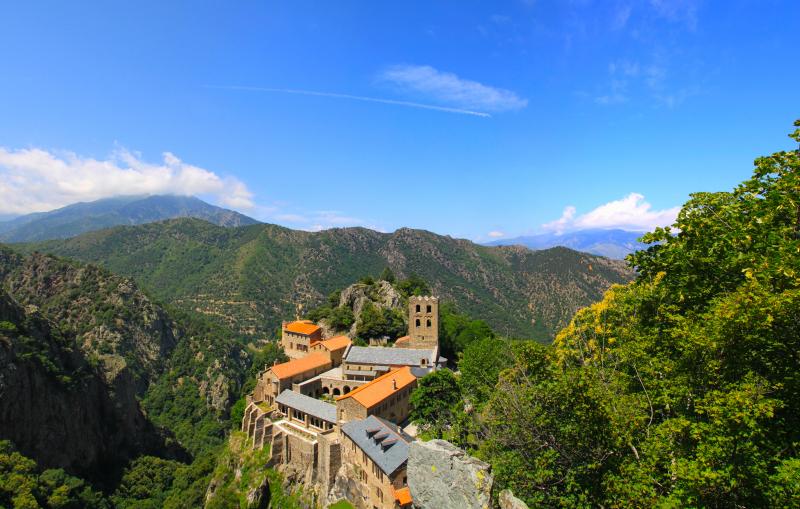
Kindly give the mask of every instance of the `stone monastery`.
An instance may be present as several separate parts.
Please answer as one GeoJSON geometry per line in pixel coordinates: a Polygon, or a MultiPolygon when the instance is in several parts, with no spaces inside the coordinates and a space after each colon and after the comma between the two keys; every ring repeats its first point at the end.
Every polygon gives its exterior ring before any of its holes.
{"type": "Polygon", "coordinates": [[[336,501],[344,497],[360,509],[386,509],[409,508],[413,505],[407,478],[409,445],[414,439],[409,427],[404,429],[410,410],[409,397],[418,379],[443,365],[447,360],[439,356],[438,320],[438,298],[427,297],[409,297],[408,335],[396,340],[394,347],[355,347],[347,336],[323,338],[321,328],[308,320],[283,323],[281,344],[290,361],[269,367],[259,374],[253,394],[248,397],[242,427],[257,448],[270,447],[271,457],[269,465],[283,472],[287,479],[317,488],[322,500],[336,501]]]}

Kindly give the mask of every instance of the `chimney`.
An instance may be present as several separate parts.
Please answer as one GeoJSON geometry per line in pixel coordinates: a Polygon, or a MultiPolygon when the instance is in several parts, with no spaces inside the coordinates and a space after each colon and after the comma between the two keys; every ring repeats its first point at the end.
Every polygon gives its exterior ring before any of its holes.
{"type": "Polygon", "coordinates": [[[397,390],[397,386],[396,379],[393,378],[392,381],[393,390],[397,390]]]}

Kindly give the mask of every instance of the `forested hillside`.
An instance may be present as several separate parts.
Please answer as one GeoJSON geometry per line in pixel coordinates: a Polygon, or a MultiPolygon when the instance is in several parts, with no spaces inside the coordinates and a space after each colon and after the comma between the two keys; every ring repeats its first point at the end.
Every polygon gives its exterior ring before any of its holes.
{"type": "Polygon", "coordinates": [[[621,262],[560,248],[533,252],[521,247],[488,247],[419,230],[401,229],[389,235],[361,228],[334,229],[315,233],[292,230],[270,224],[236,228],[221,228],[199,220],[183,219],[166,222],[104,230],[65,240],[28,245],[24,249],[39,250],[101,265],[118,274],[130,276],[160,299],[202,314],[244,335],[257,338],[271,337],[282,318],[294,316],[300,310],[318,306],[332,293],[369,274],[376,276],[387,266],[401,279],[416,275],[429,283],[433,293],[455,303],[464,312],[484,319],[504,334],[549,341],[577,310],[597,300],[611,284],[629,281],[633,273],[621,262]]]}
{"type": "MultiPolygon", "coordinates": [[[[0,245],[0,354],[3,358],[0,389],[0,439],[11,440],[12,445],[0,444],[0,455],[8,455],[9,463],[0,465],[0,476],[12,476],[7,493],[0,489],[0,505],[16,497],[33,498],[43,507],[68,507],[48,501],[49,493],[61,484],[35,486],[7,469],[31,470],[26,455],[40,467],[65,470],[54,474],[52,482],[83,486],[67,474],[78,475],[108,493],[118,507],[195,507],[201,504],[219,447],[223,444],[230,426],[229,408],[237,400],[251,364],[251,356],[231,332],[178,310],[167,310],[143,293],[132,280],[111,274],[98,267],[39,254],[23,256],[0,245]]],[[[78,500],[85,489],[70,490],[61,499],[78,500]]],[[[109,497],[93,499],[100,506],[109,503],[109,497]]]]}
{"type": "MultiPolygon", "coordinates": [[[[534,507],[800,507],[800,232],[800,151],[790,151],[756,159],[754,175],[731,192],[697,193],[684,205],[673,228],[658,229],[644,238],[654,246],[629,258],[639,274],[633,283],[613,287],[600,302],[578,313],[551,346],[493,340],[469,344],[459,364],[460,378],[444,370],[424,378],[414,396],[414,417],[429,436],[445,436],[490,462],[500,487],[509,487],[534,507]]],[[[800,128],[791,136],[800,143],[800,128]]]]}

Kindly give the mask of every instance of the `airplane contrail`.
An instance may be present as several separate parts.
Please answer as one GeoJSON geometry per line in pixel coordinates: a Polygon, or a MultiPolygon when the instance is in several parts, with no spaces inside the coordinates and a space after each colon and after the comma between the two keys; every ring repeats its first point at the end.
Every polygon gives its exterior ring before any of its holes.
{"type": "Polygon", "coordinates": [[[458,108],[448,107],[398,100],[370,97],[338,93],[295,89],[274,88],[270,88],[246,86],[206,86],[208,88],[262,92],[282,93],[346,99],[361,101],[403,106],[452,113],[476,116],[487,118],[491,118],[490,114],[483,112],[458,108]]]}

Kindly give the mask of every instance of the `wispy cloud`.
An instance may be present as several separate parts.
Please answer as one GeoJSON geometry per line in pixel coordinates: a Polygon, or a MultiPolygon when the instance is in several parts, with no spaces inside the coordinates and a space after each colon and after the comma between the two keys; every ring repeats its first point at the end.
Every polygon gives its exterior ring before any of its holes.
{"type": "Polygon", "coordinates": [[[276,221],[291,227],[309,231],[317,231],[339,227],[348,227],[361,226],[379,231],[385,231],[382,227],[371,221],[349,215],[343,211],[335,210],[312,210],[297,213],[289,212],[281,212],[269,215],[262,219],[276,221]]]}
{"type": "Polygon", "coordinates": [[[698,12],[700,0],[650,0],[650,4],[657,15],[669,21],[683,23],[691,30],[696,30],[698,22],[698,12]]]}
{"type": "Polygon", "coordinates": [[[244,183],[233,177],[220,176],[215,172],[186,163],[170,152],[164,152],[160,163],[145,162],[140,155],[118,146],[107,159],[99,159],[80,156],[72,152],[53,152],[37,148],[11,149],[0,147],[0,213],[20,214],[50,210],[80,201],[89,201],[119,195],[158,194],[205,195],[222,205],[239,209],[250,209],[254,206],[252,194],[244,183]]]}
{"type": "Polygon", "coordinates": [[[493,238],[501,238],[507,235],[504,232],[495,230],[496,231],[491,231],[488,233],[488,237],[493,238]]]}
{"type": "Polygon", "coordinates": [[[543,224],[542,229],[560,234],[569,231],[588,229],[609,229],[616,228],[633,231],[648,231],[658,226],[665,226],[673,224],[681,207],[677,207],[661,210],[653,210],[652,205],[646,201],[644,196],[638,193],[631,193],[624,198],[606,203],[584,214],[577,215],[577,209],[573,206],[567,206],[559,219],[543,224]]]}
{"type": "Polygon", "coordinates": [[[441,71],[433,67],[425,65],[395,65],[384,70],[379,76],[380,80],[391,84],[404,94],[412,94],[455,107],[484,112],[500,112],[523,109],[529,102],[512,91],[491,86],[475,81],[464,79],[453,73],[441,71]]]}
{"type": "Polygon", "coordinates": [[[487,118],[492,116],[485,112],[456,107],[451,107],[420,103],[416,102],[347,94],[331,92],[317,91],[297,89],[275,88],[244,86],[209,86],[206,88],[259,92],[292,94],[343,99],[392,105],[409,107],[443,112],[475,116],[487,118]]]}

